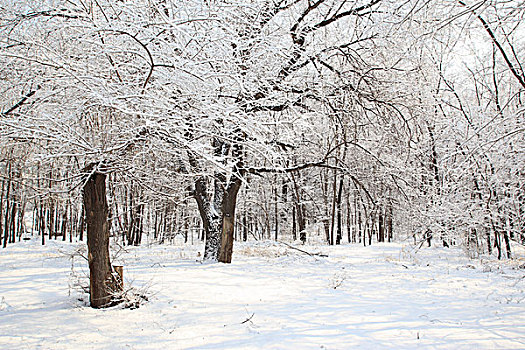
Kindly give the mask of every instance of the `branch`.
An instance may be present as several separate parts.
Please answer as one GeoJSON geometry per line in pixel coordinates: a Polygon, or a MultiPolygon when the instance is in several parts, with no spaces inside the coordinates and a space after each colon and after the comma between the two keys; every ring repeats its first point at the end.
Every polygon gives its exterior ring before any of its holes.
{"type": "Polygon", "coordinates": [[[0,115],[1,117],[5,117],[7,116],[14,111],[19,108],[30,98],[36,93],[36,91],[40,89],[40,86],[36,86],[38,87],[34,90],[29,91],[23,98],[5,112],[2,112],[0,115]]]}
{"type": "Polygon", "coordinates": [[[292,167],[284,168],[274,168],[260,167],[256,168],[254,167],[246,168],[247,173],[251,174],[258,175],[265,173],[288,173],[295,172],[309,168],[314,167],[327,167],[329,168],[333,166],[326,164],[326,160],[322,160],[317,162],[306,163],[292,167]]]}
{"type": "Polygon", "coordinates": [[[352,15],[360,15],[360,12],[368,9],[379,3],[382,0],[372,0],[371,2],[365,5],[346,11],[340,13],[320,22],[312,27],[312,31],[328,25],[342,18],[352,15]]]}
{"type": "MultiPolygon", "coordinates": [[[[525,77],[516,70],[511,62],[502,46],[495,36],[494,32],[492,30],[486,21],[472,9],[470,10],[478,19],[482,24],[485,29],[489,35],[492,41],[496,46],[500,52],[504,59],[507,65],[513,74],[519,82],[524,89],[525,87],[525,77]]],[[[458,0],[458,3],[463,6],[468,7],[462,0],[458,0]]]]}
{"type": "Polygon", "coordinates": [[[251,321],[252,317],[253,319],[254,313],[252,313],[252,315],[248,318],[242,322],[240,323],[243,324],[247,322],[251,321]]]}
{"type": "Polygon", "coordinates": [[[365,193],[368,198],[372,204],[376,205],[376,202],[367,189],[354,175],[349,172],[347,168],[327,164],[328,154],[326,159],[316,162],[306,163],[292,167],[284,168],[269,168],[263,167],[255,168],[253,167],[245,169],[247,173],[256,175],[260,175],[264,173],[292,173],[309,168],[316,167],[337,170],[341,171],[349,176],[355,184],[361,188],[365,193]]]}
{"type": "Polygon", "coordinates": [[[320,253],[310,253],[301,249],[295,247],[291,245],[281,241],[276,241],[279,243],[285,245],[290,248],[301,252],[308,255],[312,257],[318,256],[323,257],[328,257],[328,255],[320,253]]]}
{"type": "MultiPolygon", "coordinates": [[[[123,35],[128,36],[131,38],[141,46],[145,51],[147,55],[149,62],[148,62],[150,67],[146,78],[142,86],[143,91],[142,92],[144,95],[145,89],[153,73],[153,71],[156,66],[160,66],[161,65],[156,65],[154,62],[153,57],[149,49],[146,44],[145,44],[141,41],[135,36],[127,32],[120,30],[104,30],[107,31],[112,32],[123,35]]],[[[171,66],[163,65],[162,66],[163,66],[171,68],[171,66]]]]}
{"type": "Polygon", "coordinates": [[[70,14],[68,10],[63,9],[61,10],[49,10],[37,12],[32,12],[25,14],[21,14],[18,16],[22,19],[31,19],[36,18],[41,16],[46,17],[59,17],[67,19],[76,19],[83,18],[79,15],[70,14]],[[62,12],[57,12],[60,11],[62,12]]]}

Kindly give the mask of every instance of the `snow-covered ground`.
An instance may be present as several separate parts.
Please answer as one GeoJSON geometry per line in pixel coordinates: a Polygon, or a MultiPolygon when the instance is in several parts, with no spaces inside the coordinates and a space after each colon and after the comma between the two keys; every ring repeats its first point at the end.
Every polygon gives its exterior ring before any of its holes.
{"type": "Polygon", "coordinates": [[[458,249],[426,248],[419,250],[397,244],[384,244],[367,247],[352,245],[334,247],[320,246],[298,246],[304,250],[329,256],[309,256],[276,242],[235,243],[233,264],[203,264],[198,261],[200,246],[166,245],[160,246],[126,247],[114,261],[124,265],[126,283],[149,295],[149,301],[134,310],[117,307],[96,311],[85,305],[87,298],[76,284],[87,284],[87,264],[75,251],[84,249],[84,243],[71,244],[51,241],[43,247],[35,240],[11,245],[0,251],[0,349],[349,349],[353,348],[376,349],[525,349],[525,260],[516,259],[510,262],[470,260],[458,249]]]}

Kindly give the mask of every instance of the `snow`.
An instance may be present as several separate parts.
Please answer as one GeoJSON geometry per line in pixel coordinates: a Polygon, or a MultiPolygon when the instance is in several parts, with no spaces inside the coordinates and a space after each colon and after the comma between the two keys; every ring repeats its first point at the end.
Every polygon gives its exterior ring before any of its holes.
{"type": "Polygon", "coordinates": [[[76,285],[78,281],[87,285],[87,263],[75,252],[84,250],[85,243],[67,243],[50,240],[43,248],[36,239],[11,245],[0,251],[0,349],[336,349],[360,348],[377,349],[411,348],[448,349],[525,349],[525,278],[523,258],[505,262],[469,260],[460,249],[424,248],[418,250],[402,244],[380,244],[367,247],[348,245],[333,247],[318,245],[296,246],[308,252],[327,254],[329,257],[310,256],[275,242],[235,243],[233,264],[201,263],[202,245],[157,245],[122,248],[113,263],[124,265],[125,283],[148,295],[149,300],[134,310],[117,306],[102,310],[91,309],[87,304],[88,297],[76,285]]]}

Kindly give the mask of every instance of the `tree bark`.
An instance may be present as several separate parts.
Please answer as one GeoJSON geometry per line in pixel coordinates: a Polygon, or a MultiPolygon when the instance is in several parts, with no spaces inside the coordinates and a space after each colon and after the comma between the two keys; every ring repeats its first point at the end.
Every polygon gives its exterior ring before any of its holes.
{"type": "Polygon", "coordinates": [[[93,164],[86,168],[86,171],[90,173],[83,189],[83,201],[85,209],[87,229],[88,258],[90,273],[90,305],[94,308],[102,308],[110,306],[114,303],[114,295],[119,292],[118,283],[112,273],[109,252],[109,235],[108,206],[106,194],[106,175],[93,169],[95,165],[93,164]]]}

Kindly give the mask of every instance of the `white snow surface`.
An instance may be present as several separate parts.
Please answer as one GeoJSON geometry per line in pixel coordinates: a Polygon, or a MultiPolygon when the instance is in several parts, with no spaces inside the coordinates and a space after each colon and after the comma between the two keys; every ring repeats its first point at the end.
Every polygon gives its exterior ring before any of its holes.
{"type": "Polygon", "coordinates": [[[505,262],[467,258],[460,249],[430,248],[424,247],[419,250],[400,244],[379,244],[368,247],[349,245],[331,247],[319,245],[296,246],[311,253],[323,253],[329,257],[310,256],[276,242],[235,243],[233,264],[204,264],[199,261],[203,246],[181,244],[126,247],[117,254],[114,263],[124,265],[125,285],[148,295],[148,301],[133,309],[116,306],[99,311],[87,306],[88,296],[76,286],[77,282],[87,285],[87,262],[74,252],[85,251],[85,243],[66,243],[51,240],[42,247],[36,239],[11,245],[0,251],[0,349],[354,349],[524,349],[525,343],[525,260],[519,258],[505,262]]]}

